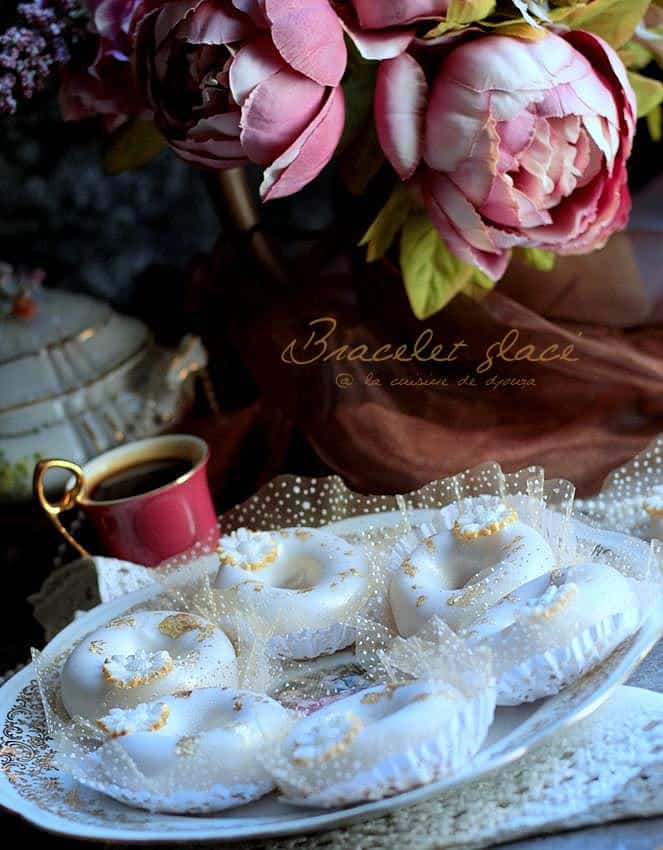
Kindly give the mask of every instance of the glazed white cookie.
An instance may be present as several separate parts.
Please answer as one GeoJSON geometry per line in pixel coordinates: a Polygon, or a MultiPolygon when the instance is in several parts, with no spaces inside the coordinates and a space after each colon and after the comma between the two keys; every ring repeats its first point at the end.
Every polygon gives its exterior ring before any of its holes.
{"type": "Polygon", "coordinates": [[[107,743],[81,761],[76,770],[76,779],[129,805],[170,813],[202,813],[218,811],[255,800],[272,790],[274,783],[264,764],[266,748],[274,745],[288,732],[294,717],[277,702],[265,695],[232,688],[205,688],[172,695],[128,709],[115,708],[95,722],[107,737],[107,743]]]}
{"type": "Polygon", "coordinates": [[[451,528],[442,528],[423,538],[410,532],[397,549],[401,563],[393,572],[389,589],[389,600],[396,625],[400,634],[407,637],[416,634],[432,616],[437,615],[453,629],[462,628],[484,613],[486,609],[512,590],[535,577],[547,572],[555,566],[555,554],[541,534],[520,520],[515,509],[492,497],[478,497],[460,510],[451,528]]]}
{"type": "Polygon", "coordinates": [[[174,611],[139,611],[119,617],[88,635],[71,653],[64,665],[60,677],[62,702],[70,715],[95,719],[113,706],[130,707],[179,690],[210,686],[235,686],[237,682],[237,663],[234,649],[226,635],[215,625],[195,615],[174,611]]]}
{"type": "MultiPolygon", "coordinates": [[[[369,565],[362,549],[327,531],[301,528],[266,532],[253,532],[241,529],[221,539],[218,545],[220,566],[215,585],[216,590],[223,592],[230,609],[243,613],[256,611],[274,630],[271,646],[280,655],[291,658],[310,658],[332,653],[351,644],[356,636],[348,621],[365,605],[370,589],[369,565]]],[[[222,619],[224,629],[232,634],[239,628],[231,615],[222,619]]]]}
{"type": "Polygon", "coordinates": [[[641,606],[634,582],[612,567],[599,563],[586,563],[551,572],[526,584],[507,596],[461,634],[472,647],[487,646],[492,651],[494,672],[497,678],[497,704],[510,705],[533,701],[556,693],[603,661],[616,647],[637,630],[641,619],[641,606]]]}
{"type": "Polygon", "coordinates": [[[383,684],[364,690],[331,704],[298,722],[281,744],[273,771],[279,786],[288,799],[310,805],[329,807],[378,799],[429,783],[464,766],[479,749],[492,722],[495,704],[495,687],[488,687],[470,698],[453,685],[436,678],[409,680],[399,684],[383,684]]]}

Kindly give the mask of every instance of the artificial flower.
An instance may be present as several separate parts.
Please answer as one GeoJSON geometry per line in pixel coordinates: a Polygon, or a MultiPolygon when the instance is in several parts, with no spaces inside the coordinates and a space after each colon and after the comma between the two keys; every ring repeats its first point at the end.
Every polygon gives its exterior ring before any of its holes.
{"type": "Polygon", "coordinates": [[[342,25],[327,0],[169,0],[143,19],[138,29],[136,67],[140,83],[154,112],[157,125],[175,151],[189,162],[217,169],[232,168],[249,160],[265,168],[261,192],[264,200],[292,194],[314,179],[330,160],[342,135],[345,119],[345,103],[340,83],[348,63],[342,25]]]}
{"type": "Polygon", "coordinates": [[[131,59],[134,47],[133,31],[140,18],[155,6],[160,4],[162,0],[86,0],[87,10],[90,16],[89,31],[96,40],[97,49],[92,61],[84,63],[78,67],[73,66],[63,69],[60,92],[60,108],[66,120],[78,120],[96,114],[103,115],[107,129],[112,130],[123,123],[128,116],[139,115],[144,112],[144,101],[136,86],[131,65],[131,59]]]}
{"type": "Polygon", "coordinates": [[[514,246],[533,247],[564,254],[585,253],[602,246],[613,231],[625,225],[630,207],[626,168],[635,130],[635,99],[623,65],[612,48],[595,34],[573,30],[560,35],[549,33],[537,41],[501,35],[469,35],[464,41],[420,50],[419,59],[408,53],[380,65],[375,102],[376,123],[383,150],[403,180],[410,180],[451,252],[497,281],[504,273],[514,246]]]}
{"type": "Polygon", "coordinates": [[[385,0],[352,0],[360,25],[365,28],[376,29],[410,24],[427,19],[437,19],[442,18],[448,9],[451,0],[393,0],[389,2],[385,0]]]}

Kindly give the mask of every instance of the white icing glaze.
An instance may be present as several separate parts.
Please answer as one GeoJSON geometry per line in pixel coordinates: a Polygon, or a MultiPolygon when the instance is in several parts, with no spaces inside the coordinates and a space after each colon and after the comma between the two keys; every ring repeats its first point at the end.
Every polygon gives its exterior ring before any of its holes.
{"type": "Polygon", "coordinates": [[[523,585],[491,608],[461,634],[473,646],[488,646],[493,654],[494,671],[498,681],[498,704],[510,705],[531,701],[554,694],[597,665],[639,627],[641,612],[636,583],[608,565],[597,563],[585,563],[549,573],[523,585]]]}
{"type": "Polygon", "coordinates": [[[495,699],[494,688],[488,687],[469,698],[459,689],[438,678],[412,680],[394,685],[383,684],[361,691],[322,709],[297,723],[282,744],[273,770],[280,788],[288,798],[312,805],[335,806],[389,796],[432,781],[461,767],[480,748],[493,718],[495,699]]]}
{"type": "Polygon", "coordinates": [[[516,511],[492,497],[474,499],[466,511],[457,512],[452,528],[442,528],[425,539],[416,542],[411,532],[407,539],[416,545],[393,572],[389,590],[390,604],[399,633],[404,636],[416,634],[433,615],[437,615],[454,629],[462,628],[484,613],[486,609],[512,590],[555,566],[555,555],[541,533],[517,519],[516,511]]]}
{"type": "MultiPolygon", "coordinates": [[[[251,532],[241,528],[219,542],[218,550],[221,563],[214,587],[224,593],[234,609],[241,614],[256,610],[274,630],[273,649],[283,656],[294,658],[310,658],[334,652],[353,643],[355,632],[345,624],[367,602],[370,586],[370,571],[366,556],[360,548],[327,531],[301,528],[267,532],[251,532]]],[[[232,616],[223,616],[223,628],[233,635],[239,627],[232,616]]]]}
{"type": "Polygon", "coordinates": [[[111,707],[131,707],[163,695],[196,687],[237,685],[237,666],[234,649],[223,631],[207,621],[192,614],[170,611],[139,611],[119,618],[87,636],[72,652],[63,666],[61,677],[62,701],[69,714],[96,720],[111,707]]]}
{"type": "MultiPolygon", "coordinates": [[[[273,781],[264,764],[266,749],[276,744],[292,726],[293,715],[268,696],[231,688],[204,688],[170,696],[132,709],[113,709],[109,726],[121,732],[84,761],[78,778],[85,783],[131,805],[172,813],[197,813],[217,811],[257,799],[273,789],[273,781]],[[148,722],[155,717],[159,720],[156,724],[148,722]]],[[[109,718],[102,718],[99,724],[107,726],[109,718]]]]}

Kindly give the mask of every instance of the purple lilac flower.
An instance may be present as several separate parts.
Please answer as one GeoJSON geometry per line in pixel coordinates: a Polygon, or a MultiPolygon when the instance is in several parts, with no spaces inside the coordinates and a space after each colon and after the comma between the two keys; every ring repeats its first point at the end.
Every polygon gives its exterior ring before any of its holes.
{"type": "Polygon", "coordinates": [[[14,114],[20,101],[31,99],[39,91],[45,87],[59,67],[69,61],[71,45],[81,37],[85,23],[85,15],[78,0],[33,0],[33,2],[19,4],[17,8],[17,23],[0,35],[0,114],[14,114]]]}

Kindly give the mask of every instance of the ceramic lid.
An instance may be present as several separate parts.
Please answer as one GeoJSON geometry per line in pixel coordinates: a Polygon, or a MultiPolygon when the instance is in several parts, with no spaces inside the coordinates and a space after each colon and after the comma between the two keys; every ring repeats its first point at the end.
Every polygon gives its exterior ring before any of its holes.
{"type": "Polygon", "coordinates": [[[0,319],[0,411],[55,397],[90,384],[111,372],[139,354],[150,342],[150,333],[142,322],[119,314],[102,302],[84,295],[44,289],[35,294],[36,310],[32,318],[10,316],[0,319]]]}

